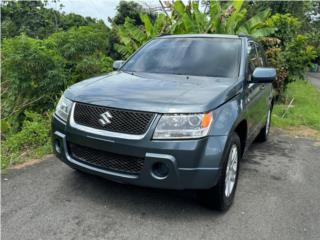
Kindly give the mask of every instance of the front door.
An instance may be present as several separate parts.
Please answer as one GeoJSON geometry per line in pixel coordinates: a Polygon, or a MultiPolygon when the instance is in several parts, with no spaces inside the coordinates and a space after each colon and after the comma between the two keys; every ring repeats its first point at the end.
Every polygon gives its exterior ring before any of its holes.
{"type": "Polygon", "coordinates": [[[266,102],[264,101],[263,97],[265,93],[264,85],[260,83],[252,83],[251,80],[252,74],[255,68],[262,66],[261,58],[259,58],[257,51],[256,44],[250,41],[248,47],[248,65],[246,77],[245,98],[246,113],[247,117],[248,125],[248,141],[252,141],[256,136],[260,130],[261,126],[261,121],[265,113],[265,106],[266,102]]]}

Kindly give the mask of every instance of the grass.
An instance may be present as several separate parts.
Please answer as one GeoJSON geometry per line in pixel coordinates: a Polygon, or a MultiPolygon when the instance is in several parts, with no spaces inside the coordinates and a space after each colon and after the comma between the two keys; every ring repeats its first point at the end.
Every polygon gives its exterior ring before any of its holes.
{"type": "Polygon", "coordinates": [[[48,140],[48,143],[38,147],[31,147],[30,149],[22,151],[16,151],[11,153],[10,156],[6,156],[4,153],[1,159],[1,169],[4,170],[15,165],[21,164],[35,159],[40,159],[44,156],[48,154],[52,153],[52,149],[51,144],[48,140]]]}
{"type": "Polygon", "coordinates": [[[306,81],[301,80],[288,84],[288,85],[282,101],[274,105],[272,120],[274,126],[286,129],[290,129],[298,127],[306,127],[315,130],[319,133],[320,129],[320,91],[314,86],[310,83],[306,81]],[[292,100],[293,98],[293,101],[290,107],[287,107],[292,100]]]}
{"type": "Polygon", "coordinates": [[[33,112],[27,112],[26,110],[24,120],[21,128],[17,131],[10,131],[10,124],[5,134],[2,134],[6,137],[1,139],[1,169],[5,169],[12,166],[31,160],[42,158],[45,154],[51,153],[50,128],[51,113],[44,114],[40,114],[33,112]]]}

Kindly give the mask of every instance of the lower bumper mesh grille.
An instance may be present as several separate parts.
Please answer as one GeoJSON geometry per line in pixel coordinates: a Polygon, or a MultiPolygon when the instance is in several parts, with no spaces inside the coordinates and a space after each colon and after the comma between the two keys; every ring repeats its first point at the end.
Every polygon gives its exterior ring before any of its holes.
{"type": "Polygon", "coordinates": [[[135,157],[117,154],[99,150],[71,143],[68,144],[70,154],[73,158],[77,160],[102,169],[131,174],[135,174],[135,175],[139,174],[142,168],[144,163],[144,159],[135,157]]]}

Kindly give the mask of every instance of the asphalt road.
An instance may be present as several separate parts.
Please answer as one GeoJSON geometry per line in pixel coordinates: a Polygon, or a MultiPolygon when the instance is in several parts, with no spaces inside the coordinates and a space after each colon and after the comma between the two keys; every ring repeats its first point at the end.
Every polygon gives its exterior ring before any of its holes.
{"type": "Polygon", "coordinates": [[[320,72],[315,73],[311,72],[310,71],[307,75],[308,80],[315,86],[320,90],[320,72]]]}
{"type": "Polygon", "coordinates": [[[39,239],[140,239],[243,239],[248,240],[255,239],[300,239],[315,240],[320,238],[320,144],[308,140],[296,139],[273,132],[270,141],[264,144],[254,144],[242,162],[239,182],[235,202],[229,212],[222,214],[207,209],[197,204],[193,191],[171,191],[142,188],[110,182],[100,178],[79,173],[71,169],[53,157],[34,165],[18,170],[11,170],[2,177],[2,240],[39,239]]]}

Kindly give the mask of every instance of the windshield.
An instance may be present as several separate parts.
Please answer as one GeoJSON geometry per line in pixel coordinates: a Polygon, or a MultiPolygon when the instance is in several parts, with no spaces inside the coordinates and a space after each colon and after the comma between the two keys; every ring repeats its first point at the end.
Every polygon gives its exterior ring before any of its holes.
{"type": "Polygon", "coordinates": [[[128,61],[122,68],[123,71],[140,72],[154,73],[173,74],[185,75],[202,76],[221,77],[232,78],[237,77],[239,72],[241,41],[240,39],[214,38],[164,38],[152,40],[148,43],[131,58],[128,61]]]}

